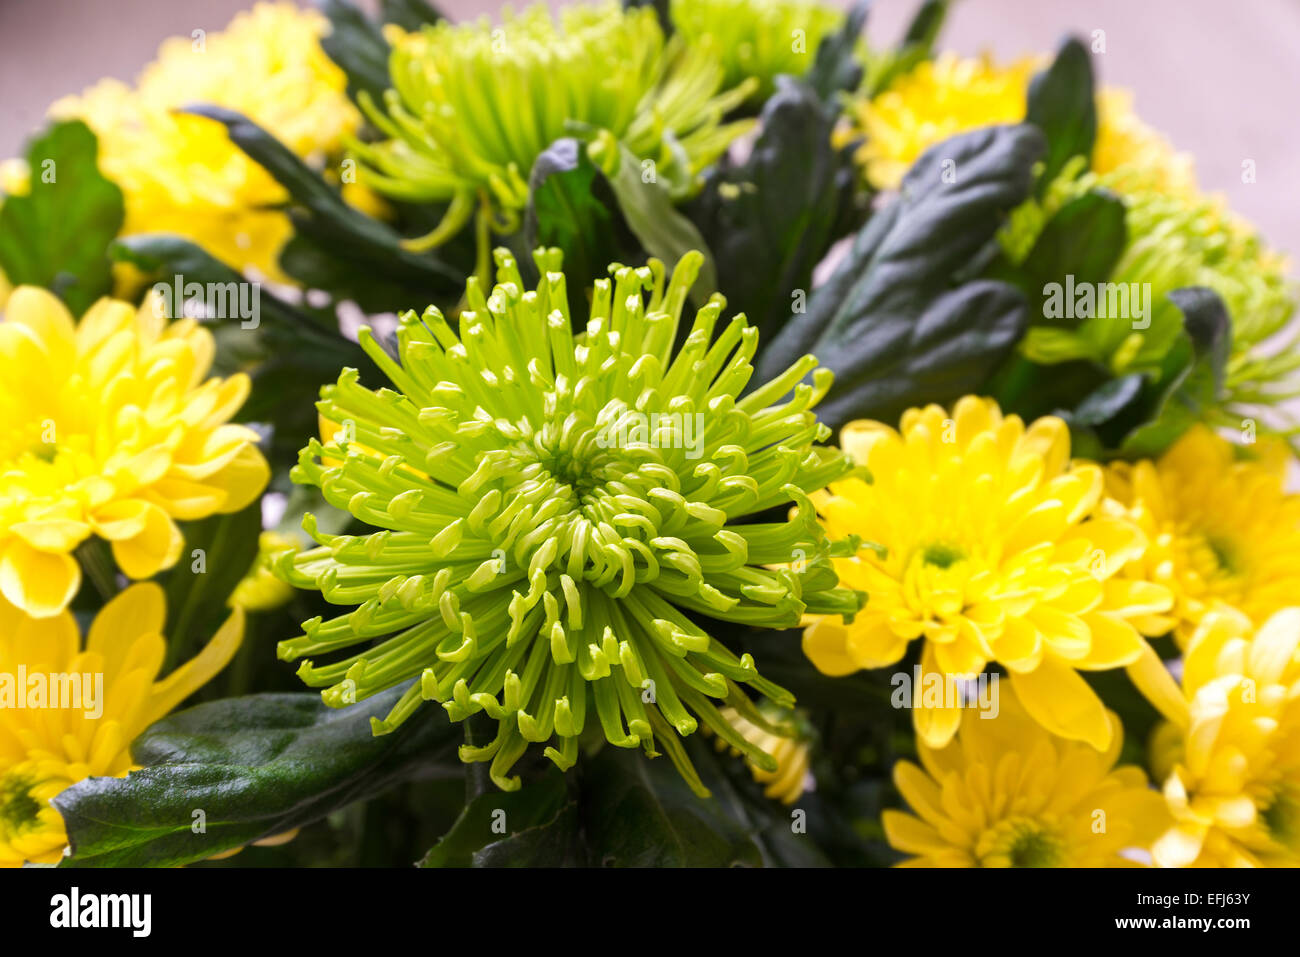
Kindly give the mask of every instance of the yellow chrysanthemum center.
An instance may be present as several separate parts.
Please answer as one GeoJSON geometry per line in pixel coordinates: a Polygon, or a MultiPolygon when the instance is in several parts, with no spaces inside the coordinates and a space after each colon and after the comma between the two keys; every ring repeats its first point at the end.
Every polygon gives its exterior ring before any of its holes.
{"type": "Polygon", "coordinates": [[[1261,809],[1262,820],[1271,837],[1300,856],[1300,786],[1291,785],[1279,787],[1268,802],[1261,809]]]}
{"type": "Polygon", "coordinates": [[[1176,603],[1170,623],[1183,643],[1208,611],[1226,605],[1239,609],[1258,625],[1284,606],[1295,603],[1300,592],[1300,496],[1285,493],[1287,454],[1281,443],[1267,440],[1240,450],[1203,425],[1194,426],[1156,462],[1116,463],[1107,469],[1107,489],[1145,533],[1151,545],[1143,557],[1126,568],[1125,575],[1158,583],[1172,590],[1176,603]]]}
{"type": "Polygon", "coordinates": [[[1245,616],[1231,608],[1208,611],[1188,641],[1183,663],[1183,698],[1156,701],[1171,722],[1157,737],[1167,753],[1162,763],[1169,768],[1162,790],[1175,823],[1153,846],[1153,858],[1163,866],[1300,866],[1300,695],[1300,609],[1286,608],[1256,630],[1245,616]]]}
{"type": "Polygon", "coordinates": [[[38,863],[55,863],[61,857],[66,838],[61,817],[48,802],[71,781],[56,777],[52,778],[43,774],[40,761],[25,761],[6,770],[0,757],[0,867],[13,866],[28,861],[38,863]]]}
{"type": "Polygon", "coordinates": [[[1047,868],[1066,866],[1066,844],[1061,834],[1059,823],[1049,816],[1041,820],[1018,817],[1000,821],[981,835],[976,845],[976,854],[982,867],[1047,868]]]}
{"type": "Polygon", "coordinates": [[[1114,767],[1122,745],[1122,730],[1114,714],[1105,715],[1112,732],[1105,752],[1052,735],[1027,714],[1015,693],[1004,688],[997,715],[967,711],[952,743],[937,749],[917,740],[921,767],[903,760],[894,767],[894,782],[913,813],[887,810],[881,819],[890,844],[911,856],[903,866],[978,867],[1077,867],[1124,866],[1123,852],[1143,847],[1169,823],[1159,794],[1148,787],[1144,772],[1133,766],[1114,767]]]}
{"type": "MultiPolygon", "coordinates": [[[[871,472],[871,483],[856,479],[835,483],[816,500],[825,526],[836,536],[855,534],[871,545],[852,558],[835,560],[842,583],[869,594],[868,604],[851,625],[826,617],[809,626],[803,646],[819,669],[835,675],[899,662],[911,640],[923,639],[922,670],[954,676],[974,676],[996,661],[1011,671],[1027,710],[1054,733],[1106,748],[1110,729],[1100,702],[1076,671],[1130,666],[1148,650],[1141,634],[1160,634],[1171,599],[1165,588],[1116,575],[1146,547],[1142,532],[1103,498],[1103,472],[1096,464],[1069,461],[1069,431],[1059,418],[1043,418],[1026,427],[1017,416],[1004,417],[994,402],[967,396],[949,413],[936,405],[906,412],[898,431],[876,422],[853,422],[842,431],[842,447],[871,472]]],[[[933,746],[943,746],[955,731],[960,714],[956,707],[916,709],[917,729],[933,746]]]]}
{"type": "Polygon", "coordinates": [[[132,586],[104,605],[83,641],[70,611],[40,619],[30,617],[0,598],[0,673],[6,680],[0,687],[0,867],[57,862],[67,842],[62,817],[49,802],[67,787],[89,776],[123,776],[135,768],[128,746],[145,728],[168,713],[225,666],[238,648],[243,634],[243,612],[235,611],[198,656],[159,679],[167,646],[162,634],[165,617],[163,591],[154,583],[132,586]],[[18,687],[15,675],[27,675],[28,688],[18,687]]]}
{"type": "Polygon", "coordinates": [[[292,230],[287,216],[274,208],[288,198],[282,186],[230,142],[220,123],[171,111],[195,103],[213,103],[242,113],[269,131],[299,156],[316,162],[340,153],[344,136],[360,127],[360,115],[345,96],[346,77],[318,45],[328,26],[322,14],[287,3],[263,3],[235,17],[225,31],[166,40],[133,89],[111,78],[53,105],[52,116],[83,119],[99,137],[101,170],[122,188],[127,209],[123,233],[170,232],[192,239],[223,261],[238,268],[252,266],[271,278],[284,279],[275,259],[292,230]]]}
{"type": "Polygon", "coordinates": [[[0,415],[7,425],[0,443],[0,593],[35,617],[55,615],[67,606],[80,582],[80,569],[69,553],[93,534],[111,542],[118,567],[131,578],[145,578],[177,562],[183,542],[175,522],[243,508],[260,493],[268,478],[268,467],[256,448],[257,434],[245,427],[227,423],[249,392],[247,376],[204,380],[214,354],[213,336],[191,319],[169,324],[152,298],[138,311],[125,303],[104,299],[92,307],[78,325],[58,299],[45,290],[23,287],[13,293],[0,326],[0,415]]]}
{"type": "Polygon", "coordinates": [[[38,783],[25,768],[23,771],[11,771],[0,778],[0,841],[9,841],[29,831],[37,825],[37,818],[42,806],[30,793],[38,783]]]}

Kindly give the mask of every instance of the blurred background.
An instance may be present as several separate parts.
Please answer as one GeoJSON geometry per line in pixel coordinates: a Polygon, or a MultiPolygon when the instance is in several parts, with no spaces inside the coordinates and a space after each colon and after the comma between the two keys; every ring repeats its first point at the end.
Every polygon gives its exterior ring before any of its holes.
{"type": "MultiPolygon", "coordinates": [[[[1300,125],[1294,121],[1294,93],[1300,89],[1300,3],[1295,0],[1253,0],[1247,5],[1203,0],[957,0],[939,45],[968,55],[988,51],[1002,59],[1051,50],[1062,33],[1075,32],[1089,42],[1095,30],[1104,30],[1106,53],[1097,55],[1101,82],[1132,88],[1140,115],[1181,149],[1194,154],[1202,187],[1224,193],[1235,210],[1253,222],[1272,245],[1300,259],[1300,193],[1295,176],[1300,154],[1300,125]],[[1255,183],[1242,183],[1242,163],[1254,160],[1255,183]]],[[[0,120],[0,158],[16,155],[29,132],[41,125],[47,106],[62,95],[77,92],[105,75],[130,81],[166,36],[221,29],[236,11],[254,5],[249,0],[0,0],[0,87],[6,92],[0,120]]],[[[899,37],[918,0],[875,0],[867,33],[877,43],[899,37]]],[[[437,0],[437,5],[455,19],[496,13],[501,4],[492,0],[437,0]]]]}

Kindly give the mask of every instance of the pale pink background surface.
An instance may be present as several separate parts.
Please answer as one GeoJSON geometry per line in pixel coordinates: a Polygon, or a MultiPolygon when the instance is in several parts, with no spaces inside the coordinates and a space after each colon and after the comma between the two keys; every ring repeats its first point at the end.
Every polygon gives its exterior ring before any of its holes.
{"type": "MultiPolygon", "coordinates": [[[[1106,52],[1098,57],[1102,82],[1133,88],[1141,114],[1197,159],[1200,178],[1205,187],[1226,193],[1233,208],[1254,222],[1273,244],[1300,259],[1300,131],[1295,112],[1300,88],[1300,3],[1295,0],[1252,0],[1242,3],[1201,0],[957,0],[940,44],[968,54],[988,50],[1003,59],[1052,48],[1061,35],[1071,30],[1089,39],[1095,29],[1105,30],[1106,52]],[[1241,183],[1242,161],[1255,160],[1257,182],[1241,183]]],[[[28,132],[41,123],[47,104],[106,75],[129,80],[166,36],[220,28],[249,0],[0,0],[0,158],[15,155],[28,132]]],[[[917,0],[876,0],[868,33],[878,44],[898,37],[917,0]]],[[[457,18],[495,12],[501,4],[479,0],[441,0],[440,7],[457,18]]]]}

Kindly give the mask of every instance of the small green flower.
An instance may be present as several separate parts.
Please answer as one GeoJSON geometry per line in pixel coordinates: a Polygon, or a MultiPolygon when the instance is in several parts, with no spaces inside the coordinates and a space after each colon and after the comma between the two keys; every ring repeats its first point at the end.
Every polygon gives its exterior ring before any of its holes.
{"type": "Polygon", "coordinates": [[[780,377],[739,397],[751,378],[758,333],[738,314],[715,335],[726,300],[716,293],[698,312],[679,350],[674,351],[682,309],[703,257],[687,253],[667,283],[663,264],[609,267],[613,278],[596,282],[585,333],[573,334],[558,249],[534,255],[542,282],[529,292],[510,253],[497,249],[498,282],[487,297],[471,278],[456,333],[436,308],[400,320],[397,362],[363,328],[360,341],[397,389],[367,390],[350,368],[322,391],[321,416],[339,430],[330,441],[304,448],[292,478],[319,487],[327,501],[379,530],[360,536],[323,534],[309,514],[303,524],[320,547],[279,557],[277,572],[296,587],[320,590],[331,603],[360,606],[331,620],[304,622],[304,636],[281,642],[278,654],[288,661],[350,649],[350,656],[329,664],[303,663],[298,675],[337,707],[419,677],[374,731],[391,732],[425,700],[439,701],[455,722],[482,711],[499,723],[495,741],[460,751],[464,761],[491,761],[491,778],[504,789],[520,785],[508,772],[531,743],[552,742],[544,753],[563,769],[574,764],[584,729],[620,747],[662,748],[697,790],[703,790],[678,740],[704,724],[769,771],[775,760],[732,729],[719,704],[763,724],[741,683],[786,706],[792,695],[759,676],[750,655],[736,656],[705,630],[708,617],[764,628],[795,628],[806,613],[854,615],[860,595],[839,587],[830,558],[855,546],[829,543],[806,494],[853,471],[840,450],[816,444],[830,435],[811,410],[830,386],[831,374],[808,355],[780,377]],[[781,521],[758,514],[793,505],[781,521]]]}
{"type": "Polygon", "coordinates": [[[725,84],[731,86],[752,78],[759,82],[754,98],[765,98],[773,91],[775,76],[782,74],[801,76],[811,67],[822,39],[840,26],[844,18],[842,10],[807,0],[671,0],[670,17],[676,29],[692,46],[709,43],[720,57],[726,72],[725,84]]]}
{"type": "Polygon", "coordinates": [[[364,95],[359,100],[368,117],[386,138],[377,144],[352,143],[365,183],[384,195],[411,202],[451,202],[443,222],[412,248],[432,248],[454,235],[478,211],[482,236],[489,222],[501,232],[514,232],[528,197],[527,178],[535,160],[558,138],[610,133],[643,161],[654,161],[656,181],[665,184],[674,198],[686,198],[698,188],[698,175],[752,124],[720,122],[753,90],[752,82],[721,93],[724,72],[714,50],[666,40],[652,8],[623,9],[611,2],[564,7],[558,25],[543,3],[514,16],[508,9],[496,28],[486,19],[457,26],[444,22],[396,37],[389,63],[392,88],[385,93],[383,111],[364,95]]]}

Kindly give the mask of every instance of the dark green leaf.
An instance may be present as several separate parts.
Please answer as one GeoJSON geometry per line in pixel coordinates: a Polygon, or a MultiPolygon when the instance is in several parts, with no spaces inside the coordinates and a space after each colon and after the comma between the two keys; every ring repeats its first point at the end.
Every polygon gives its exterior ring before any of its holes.
{"type": "Polygon", "coordinates": [[[322,49],[343,71],[347,79],[348,95],[354,98],[363,90],[380,103],[384,91],[391,86],[388,70],[389,46],[382,34],[378,24],[371,20],[349,0],[319,0],[319,7],[330,22],[330,33],[320,40],[322,49]]]}
{"type": "Polygon", "coordinates": [[[166,585],[168,617],[165,633],[169,638],[165,668],[169,668],[190,657],[212,636],[229,613],[227,601],[235,587],[251,567],[258,553],[258,538],[262,527],[260,499],[237,513],[213,516],[186,524],[185,548],[176,566],[170,571],[166,585]]]}
{"type": "Polygon", "coordinates": [[[1087,360],[1075,360],[1049,365],[1039,365],[1016,353],[1009,357],[987,384],[985,392],[997,400],[1005,412],[1018,414],[1027,421],[1076,406],[1080,396],[1088,395],[1111,379],[1109,370],[1101,364],[1087,360]]]}
{"type": "Polygon", "coordinates": [[[417,30],[423,25],[436,23],[447,18],[443,12],[427,0],[380,0],[380,16],[384,23],[393,23],[409,31],[417,30]]]}
{"type": "Polygon", "coordinates": [[[1043,129],[1048,145],[1041,182],[1044,189],[1073,156],[1091,157],[1097,133],[1097,123],[1092,66],[1089,52],[1077,39],[1067,38],[1060,47],[1052,64],[1032,80],[1028,95],[1026,121],[1043,129]]]}
{"type": "Polygon", "coordinates": [[[596,279],[606,276],[608,264],[613,261],[628,262],[637,256],[637,243],[616,211],[616,201],[605,178],[588,157],[584,144],[572,137],[556,141],[538,157],[530,173],[528,205],[525,216],[524,234],[527,247],[554,246],[563,250],[572,314],[576,321],[586,323],[586,291],[596,279]]]}
{"type": "MultiPolygon", "coordinates": [[[[696,796],[666,756],[648,760],[640,751],[606,747],[585,765],[583,820],[595,864],[624,867],[760,866],[763,857],[745,822],[726,812],[717,797],[705,801],[696,796]]],[[[692,750],[692,760],[703,759],[702,748],[692,750]]]]}
{"type": "Polygon", "coordinates": [[[846,218],[851,229],[860,223],[841,214],[854,206],[855,170],[848,150],[837,151],[830,143],[839,110],[822,102],[806,84],[787,77],[777,77],[777,92],[764,104],[760,134],[748,159],[735,168],[719,168],[709,179],[692,213],[716,257],[719,283],[732,311],[743,312],[760,331],[760,349],[789,317],[797,290],[805,296],[811,287],[813,270],[840,236],[846,218]]]}
{"type": "Polygon", "coordinates": [[[402,780],[463,773],[454,753],[460,735],[437,708],[425,708],[389,736],[373,737],[369,719],[384,716],[404,689],[393,689],[350,708],[328,709],[315,694],[267,694],[220,700],[180,712],[152,726],[133,745],[134,760],[147,767],[124,778],[87,778],[64,791],[54,800],[66,823],[73,854],[62,866],[176,866],[194,862],[258,839],[304,826],[356,801],[372,797],[402,780]],[[196,832],[197,812],[203,811],[204,831],[196,832]]]}
{"type": "Polygon", "coordinates": [[[80,316],[96,299],[112,290],[112,277],[107,248],[122,226],[124,215],[122,192],[101,174],[97,166],[97,138],[79,119],[56,123],[28,144],[27,159],[31,172],[29,194],[5,197],[0,209],[0,268],[12,285],[29,284],[53,290],[62,298],[74,315],[80,316]]]}
{"type": "Polygon", "coordinates": [[[288,191],[294,204],[302,208],[291,213],[300,242],[291,244],[289,259],[283,265],[304,270],[303,281],[334,293],[329,276],[336,275],[343,293],[361,296],[357,302],[368,312],[421,307],[459,294],[463,290],[465,271],[428,253],[415,253],[402,246],[402,237],[392,227],[346,204],[336,189],[267,132],[238,113],[211,105],[194,105],[185,110],[224,123],[232,141],[273,176],[288,191]],[[371,276],[366,285],[357,281],[358,274],[371,276]],[[312,246],[310,258],[306,246],[312,246]]]}
{"type": "Polygon", "coordinates": [[[578,827],[577,801],[570,797],[565,775],[554,767],[541,780],[531,781],[516,792],[486,791],[468,803],[452,828],[426,855],[420,863],[421,867],[570,866],[583,863],[578,827]]]}
{"type": "Polygon", "coordinates": [[[823,103],[832,104],[838,92],[855,90],[861,82],[863,68],[857,57],[857,50],[870,5],[870,0],[858,0],[849,11],[841,27],[823,38],[816,52],[814,63],[807,73],[807,82],[823,103]]]}
{"type": "MultiPolygon", "coordinates": [[[[1051,283],[1064,284],[1068,275],[1076,285],[1106,281],[1124,249],[1127,239],[1124,203],[1109,191],[1099,189],[1090,191],[1064,204],[1048,222],[1022,265],[1026,280],[1024,286],[1031,302],[1040,306],[1047,293],[1045,287],[1051,283]]],[[[1034,324],[1038,323],[1045,313],[1040,308],[1034,315],[1034,324]]]]}
{"type": "Polygon", "coordinates": [[[923,45],[927,50],[932,47],[945,20],[948,6],[947,0],[925,0],[914,15],[904,35],[903,46],[923,45]]]}
{"type": "Polygon", "coordinates": [[[1217,402],[1222,391],[1227,362],[1231,349],[1231,320],[1221,300],[1212,290],[1204,287],[1189,287],[1170,292],[1168,296],[1183,313],[1185,338],[1167,357],[1166,365],[1173,365],[1178,371],[1162,375],[1151,389],[1151,400],[1147,403],[1143,423],[1127,434],[1120,445],[1120,451],[1128,457],[1154,457],[1160,454],[1217,402]]]}
{"type": "Polygon", "coordinates": [[[1066,417],[1071,425],[1094,427],[1102,425],[1114,419],[1139,398],[1146,380],[1145,376],[1136,373],[1109,380],[1084,398],[1066,417]]]}
{"type": "Polygon", "coordinates": [[[911,21],[897,49],[880,55],[870,71],[867,94],[873,96],[887,88],[897,77],[909,71],[921,62],[931,57],[935,41],[945,21],[949,5],[948,0],[924,0],[911,21]]]}
{"type": "Polygon", "coordinates": [[[813,292],[806,313],[791,318],[759,360],[755,382],[772,379],[805,353],[811,352],[836,373],[836,381],[817,413],[833,427],[863,415],[888,421],[913,404],[948,401],[979,388],[1006,357],[1025,329],[1026,307],[1022,293],[1006,283],[984,280],[952,284],[991,240],[1011,209],[1028,197],[1033,165],[1043,150],[1042,134],[1030,125],[985,128],[950,139],[926,152],[905,178],[898,199],[872,218],[829,280],[813,292]]]}

